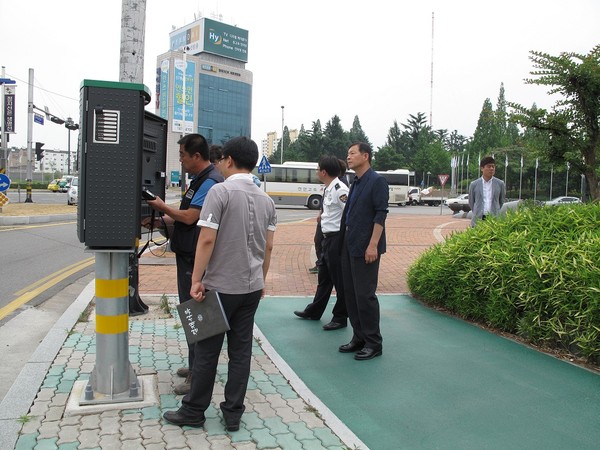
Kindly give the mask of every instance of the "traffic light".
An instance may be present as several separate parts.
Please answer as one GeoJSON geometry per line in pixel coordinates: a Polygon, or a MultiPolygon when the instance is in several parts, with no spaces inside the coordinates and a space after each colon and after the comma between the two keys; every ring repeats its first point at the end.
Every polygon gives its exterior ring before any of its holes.
{"type": "Polygon", "coordinates": [[[56,123],[60,125],[65,123],[65,121],[56,116],[52,115],[50,115],[50,120],[54,123],[56,123]]]}
{"type": "Polygon", "coordinates": [[[35,144],[36,160],[39,161],[44,157],[44,151],[42,148],[44,145],[44,143],[36,142],[35,144]]]}

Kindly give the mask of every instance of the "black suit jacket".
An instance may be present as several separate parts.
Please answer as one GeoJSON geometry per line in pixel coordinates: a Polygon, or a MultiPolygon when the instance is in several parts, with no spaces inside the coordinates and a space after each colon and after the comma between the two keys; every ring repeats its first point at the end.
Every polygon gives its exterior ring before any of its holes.
{"type": "Polygon", "coordinates": [[[345,208],[341,224],[342,239],[339,240],[343,242],[345,236],[349,253],[353,257],[363,257],[370,241],[373,230],[374,224],[378,223],[385,227],[378,244],[378,255],[384,254],[386,250],[385,221],[388,212],[389,188],[386,180],[370,168],[362,177],[355,179],[351,186],[348,203],[345,208]]]}

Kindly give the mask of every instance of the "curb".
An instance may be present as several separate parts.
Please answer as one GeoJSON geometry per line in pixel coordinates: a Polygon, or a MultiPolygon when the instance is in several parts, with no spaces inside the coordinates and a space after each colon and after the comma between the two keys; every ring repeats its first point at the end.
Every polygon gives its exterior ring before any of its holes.
{"type": "Polygon", "coordinates": [[[78,218],[76,212],[71,214],[57,214],[34,216],[12,216],[0,217],[0,226],[21,225],[25,225],[41,223],[55,222],[75,220],[78,218]]]}

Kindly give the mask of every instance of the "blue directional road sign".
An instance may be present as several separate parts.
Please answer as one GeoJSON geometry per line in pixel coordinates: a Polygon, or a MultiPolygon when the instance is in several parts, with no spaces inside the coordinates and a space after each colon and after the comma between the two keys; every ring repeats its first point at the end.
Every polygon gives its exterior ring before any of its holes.
{"type": "Polygon", "coordinates": [[[0,192],[7,191],[10,186],[11,181],[10,180],[8,176],[4,174],[0,174],[0,192]]]}
{"type": "Polygon", "coordinates": [[[267,173],[271,173],[271,166],[265,155],[263,155],[263,156],[260,163],[258,167],[258,173],[261,174],[267,173]]]}
{"type": "Polygon", "coordinates": [[[44,125],[44,118],[42,115],[35,113],[34,114],[34,122],[39,124],[44,125]]]}

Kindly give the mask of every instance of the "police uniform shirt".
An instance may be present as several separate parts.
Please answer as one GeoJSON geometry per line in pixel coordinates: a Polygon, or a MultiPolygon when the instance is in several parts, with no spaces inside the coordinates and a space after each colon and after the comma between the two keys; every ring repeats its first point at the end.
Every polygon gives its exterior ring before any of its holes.
{"type": "Polygon", "coordinates": [[[324,189],[323,204],[323,211],[321,215],[321,224],[322,232],[325,233],[339,232],[343,213],[348,197],[349,188],[339,180],[334,180],[324,189]]]}

